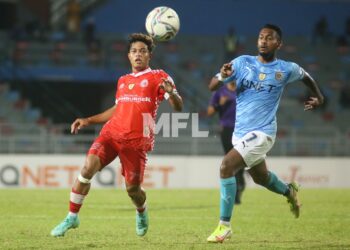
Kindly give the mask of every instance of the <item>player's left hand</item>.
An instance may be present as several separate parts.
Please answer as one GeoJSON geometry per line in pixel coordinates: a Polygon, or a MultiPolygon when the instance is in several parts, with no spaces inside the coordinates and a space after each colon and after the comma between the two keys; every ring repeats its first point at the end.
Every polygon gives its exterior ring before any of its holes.
{"type": "Polygon", "coordinates": [[[160,86],[163,89],[168,93],[171,94],[169,93],[173,93],[174,88],[173,83],[169,80],[165,78],[160,79],[162,80],[162,82],[160,86]]]}
{"type": "Polygon", "coordinates": [[[318,106],[322,104],[322,103],[318,98],[314,97],[310,97],[305,103],[304,101],[304,111],[311,110],[318,106]]]}

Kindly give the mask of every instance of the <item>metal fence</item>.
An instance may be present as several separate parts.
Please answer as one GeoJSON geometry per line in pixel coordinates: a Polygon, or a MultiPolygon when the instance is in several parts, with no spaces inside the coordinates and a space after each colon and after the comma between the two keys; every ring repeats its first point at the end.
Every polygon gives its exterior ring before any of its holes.
{"type": "MultiPolygon", "coordinates": [[[[95,137],[99,134],[100,126],[92,127],[83,130],[81,134],[73,135],[70,134],[70,125],[68,124],[45,126],[39,126],[32,124],[0,124],[0,153],[5,154],[67,154],[86,153],[95,137]]],[[[270,152],[270,155],[279,156],[350,156],[350,129],[343,133],[335,129],[318,127],[311,127],[306,129],[300,130],[290,127],[280,127],[279,130],[289,132],[278,135],[274,146],[270,152]]],[[[212,127],[208,137],[199,138],[193,137],[188,130],[179,131],[179,137],[163,137],[161,132],[156,137],[156,141],[155,148],[152,154],[169,155],[222,155],[223,151],[220,140],[219,131],[218,127],[212,127]]]]}

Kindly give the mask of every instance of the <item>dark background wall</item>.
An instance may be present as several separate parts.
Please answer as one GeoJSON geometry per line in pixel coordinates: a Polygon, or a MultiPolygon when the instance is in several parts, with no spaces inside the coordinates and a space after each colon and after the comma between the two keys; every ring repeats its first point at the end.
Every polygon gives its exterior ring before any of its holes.
{"type": "Polygon", "coordinates": [[[337,35],[341,34],[344,30],[344,21],[350,14],[350,1],[312,0],[217,0],[187,0],[165,1],[158,0],[146,1],[142,0],[130,1],[111,0],[90,14],[95,17],[98,32],[111,32],[126,33],[138,31],[144,31],[144,21],[149,11],[157,6],[168,6],[174,8],[178,13],[182,22],[181,33],[186,34],[211,34],[216,35],[226,33],[230,26],[234,26],[238,34],[251,35],[256,34],[260,26],[268,22],[275,23],[281,26],[286,33],[290,35],[306,35],[310,34],[315,22],[323,15],[328,19],[330,31],[337,35]]]}

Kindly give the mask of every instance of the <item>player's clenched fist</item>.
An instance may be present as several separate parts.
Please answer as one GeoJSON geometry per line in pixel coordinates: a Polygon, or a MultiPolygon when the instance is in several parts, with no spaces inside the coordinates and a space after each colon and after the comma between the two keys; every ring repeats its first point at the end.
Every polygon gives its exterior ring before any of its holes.
{"type": "Polygon", "coordinates": [[[228,63],[224,64],[221,68],[220,71],[222,78],[226,78],[232,75],[233,72],[232,67],[232,63],[228,63]]]}

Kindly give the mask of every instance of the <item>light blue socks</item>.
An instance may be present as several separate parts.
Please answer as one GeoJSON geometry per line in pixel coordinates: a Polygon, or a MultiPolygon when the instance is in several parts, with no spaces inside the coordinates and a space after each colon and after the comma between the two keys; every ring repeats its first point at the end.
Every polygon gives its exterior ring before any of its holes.
{"type": "Polygon", "coordinates": [[[289,189],[288,185],[280,180],[274,173],[269,171],[269,179],[268,183],[265,187],[271,191],[279,194],[286,195],[289,190],[289,189]]]}
{"type": "Polygon", "coordinates": [[[234,177],[231,177],[223,179],[221,177],[220,182],[220,220],[223,221],[229,222],[231,218],[234,204],[235,203],[236,189],[237,191],[236,178],[234,177]]]}

